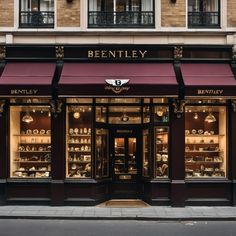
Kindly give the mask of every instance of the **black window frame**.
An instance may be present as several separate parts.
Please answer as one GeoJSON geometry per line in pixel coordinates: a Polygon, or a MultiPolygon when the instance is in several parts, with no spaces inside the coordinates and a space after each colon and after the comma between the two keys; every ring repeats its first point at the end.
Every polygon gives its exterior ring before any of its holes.
{"type": "MultiPolygon", "coordinates": [[[[29,10],[25,11],[22,11],[22,1],[25,1],[23,0],[19,0],[19,28],[54,28],[55,22],[55,0],[54,1],[54,7],[53,11],[42,11],[40,10],[41,4],[41,0],[37,0],[37,6],[38,10],[36,11],[29,10]],[[23,19],[27,20],[26,21],[25,23],[23,19]],[[46,20],[46,23],[43,21],[46,20]]],[[[30,3],[31,0],[27,0],[28,9],[29,9],[30,3]]]]}
{"type": "MultiPolygon", "coordinates": [[[[198,28],[202,29],[207,28],[220,28],[221,26],[221,0],[217,0],[218,2],[218,10],[213,12],[210,12],[204,11],[203,6],[203,4],[205,0],[198,0],[199,3],[200,1],[200,7],[199,11],[193,12],[195,11],[189,12],[189,9],[188,11],[188,28],[198,28]],[[212,19],[216,19],[212,21],[216,21],[216,23],[211,23],[212,19]]],[[[189,7],[189,0],[188,1],[188,9],[189,7]]]]}

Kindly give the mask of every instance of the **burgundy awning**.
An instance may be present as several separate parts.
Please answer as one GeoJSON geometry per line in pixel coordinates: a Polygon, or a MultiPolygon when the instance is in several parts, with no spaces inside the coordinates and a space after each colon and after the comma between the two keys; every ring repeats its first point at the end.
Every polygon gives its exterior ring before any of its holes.
{"type": "Polygon", "coordinates": [[[218,63],[211,64],[203,63],[199,64],[195,63],[191,63],[189,64],[181,64],[181,70],[184,82],[185,88],[185,95],[188,96],[236,96],[236,81],[229,64],[216,64],[218,63]]]}
{"type": "Polygon", "coordinates": [[[32,96],[43,95],[47,96],[51,95],[51,89],[52,81],[54,74],[56,66],[54,63],[7,63],[5,67],[2,75],[0,78],[0,96],[10,95],[13,96],[32,96]]]}
{"type": "Polygon", "coordinates": [[[170,63],[159,64],[155,63],[132,64],[112,63],[113,64],[105,63],[66,63],[64,65],[59,83],[59,95],[65,96],[68,95],[79,95],[88,96],[99,95],[103,96],[110,95],[150,95],[157,96],[161,95],[178,96],[178,86],[175,75],[173,65],[170,63]],[[129,80],[129,82],[121,86],[114,86],[106,82],[106,80],[114,81],[115,80],[129,80]]]}

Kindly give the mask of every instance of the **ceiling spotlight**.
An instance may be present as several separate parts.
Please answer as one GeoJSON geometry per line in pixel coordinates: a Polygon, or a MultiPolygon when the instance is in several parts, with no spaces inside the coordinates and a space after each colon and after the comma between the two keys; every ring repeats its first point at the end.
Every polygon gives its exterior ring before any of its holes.
{"type": "Polygon", "coordinates": [[[198,119],[198,113],[194,113],[194,119],[198,119]]]}
{"type": "Polygon", "coordinates": [[[26,113],[22,118],[22,122],[29,123],[33,122],[34,120],[32,116],[30,115],[29,111],[26,111],[26,113]]]}

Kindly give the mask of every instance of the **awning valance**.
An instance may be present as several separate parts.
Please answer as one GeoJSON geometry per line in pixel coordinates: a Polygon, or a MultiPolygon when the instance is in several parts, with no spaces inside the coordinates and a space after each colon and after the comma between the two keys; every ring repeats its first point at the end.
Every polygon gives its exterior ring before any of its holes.
{"type": "Polygon", "coordinates": [[[181,70],[184,82],[185,88],[185,95],[188,96],[236,96],[236,81],[229,64],[221,64],[213,63],[215,64],[199,63],[201,64],[195,63],[187,63],[185,64],[181,64],[181,70]]]}
{"type": "Polygon", "coordinates": [[[178,96],[178,86],[175,75],[173,65],[170,63],[143,63],[141,64],[135,63],[130,64],[116,63],[66,63],[64,64],[59,84],[59,95],[63,96],[70,95],[87,96],[100,95],[98,96],[123,95],[129,96],[138,95],[150,95],[157,96],[161,95],[178,96]]]}
{"type": "Polygon", "coordinates": [[[56,65],[53,63],[7,63],[5,67],[2,75],[0,78],[0,96],[7,96],[5,95],[14,96],[36,96],[43,95],[47,96],[51,95],[51,87],[53,78],[55,71],[56,65]]]}

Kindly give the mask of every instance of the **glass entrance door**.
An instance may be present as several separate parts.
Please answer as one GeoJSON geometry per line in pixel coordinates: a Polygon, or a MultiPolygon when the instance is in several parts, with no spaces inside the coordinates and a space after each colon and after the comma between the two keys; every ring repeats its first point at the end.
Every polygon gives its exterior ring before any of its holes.
{"type": "MultiPolygon", "coordinates": [[[[138,185],[140,181],[139,181],[141,165],[139,156],[140,150],[141,145],[138,137],[136,134],[131,134],[128,133],[124,134],[115,134],[111,141],[112,147],[113,145],[113,150],[111,156],[112,170],[113,176],[112,174],[113,179],[112,184],[112,194],[111,194],[113,198],[137,198],[139,194],[139,190],[138,185]]],[[[128,131],[127,129],[123,131],[128,131]]]]}
{"type": "Polygon", "coordinates": [[[136,178],[137,172],[136,151],[136,138],[134,137],[116,137],[118,138],[114,138],[114,167],[114,176],[116,180],[135,180],[136,178]]]}

